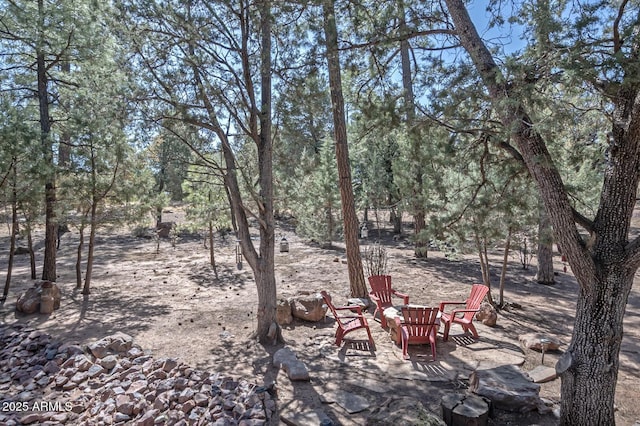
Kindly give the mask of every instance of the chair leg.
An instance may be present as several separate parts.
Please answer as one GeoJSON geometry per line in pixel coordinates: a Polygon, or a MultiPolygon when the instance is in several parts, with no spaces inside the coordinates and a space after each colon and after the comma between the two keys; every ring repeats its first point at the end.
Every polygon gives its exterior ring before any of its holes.
{"type": "Polygon", "coordinates": [[[335,342],[336,346],[340,346],[342,342],[344,335],[342,329],[338,328],[336,332],[336,340],[335,342]]]}
{"type": "Polygon", "coordinates": [[[434,332],[431,336],[430,340],[430,344],[432,353],[432,357],[433,361],[436,361],[436,336],[434,332]]]}
{"type": "Polygon", "coordinates": [[[377,310],[380,316],[380,321],[381,327],[386,329],[387,327],[387,322],[386,318],[381,310],[377,310]]]}
{"type": "Polygon", "coordinates": [[[408,339],[404,338],[402,338],[402,343],[403,359],[407,360],[411,358],[408,355],[408,339]]]}
{"type": "Polygon", "coordinates": [[[375,343],[372,336],[371,332],[368,326],[367,325],[366,330],[368,335],[369,341],[370,344],[372,349],[375,349],[375,343]]]}
{"type": "Polygon", "coordinates": [[[403,355],[403,359],[407,360],[409,359],[408,352],[408,345],[409,337],[408,333],[405,329],[401,328],[397,331],[400,333],[402,350],[403,355]]]}
{"type": "Polygon", "coordinates": [[[464,331],[471,331],[471,332],[475,339],[478,339],[479,337],[479,336],[475,327],[471,322],[466,328],[468,329],[464,331]]]}
{"type": "Polygon", "coordinates": [[[451,323],[449,322],[445,322],[444,327],[443,337],[443,341],[448,341],[449,332],[451,323]]]}

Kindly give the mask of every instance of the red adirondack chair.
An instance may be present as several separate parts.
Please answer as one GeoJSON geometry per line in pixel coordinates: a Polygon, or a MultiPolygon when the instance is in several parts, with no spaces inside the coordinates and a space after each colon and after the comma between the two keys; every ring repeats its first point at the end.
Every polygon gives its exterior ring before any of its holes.
{"type": "Polygon", "coordinates": [[[369,276],[368,280],[372,290],[369,293],[370,299],[376,303],[376,308],[373,315],[374,319],[377,312],[380,317],[381,326],[387,329],[387,321],[383,314],[385,309],[393,306],[392,297],[402,298],[404,306],[409,304],[409,296],[405,294],[398,292],[391,287],[391,275],[376,275],[374,276],[369,276]]]}
{"type": "Polygon", "coordinates": [[[454,323],[460,324],[465,332],[471,331],[475,339],[478,338],[478,334],[473,324],[473,320],[480,307],[482,301],[490,289],[483,284],[473,284],[469,298],[465,301],[446,301],[440,303],[441,319],[444,324],[444,333],[443,340],[447,341],[451,324],[454,323]],[[446,305],[464,305],[464,307],[459,309],[454,309],[449,312],[445,312],[446,305]]]}
{"type": "Polygon", "coordinates": [[[396,323],[401,331],[401,340],[403,355],[404,359],[408,359],[408,346],[410,343],[423,344],[429,343],[431,347],[433,360],[436,361],[436,336],[440,321],[438,317],[439,312],[437,308],[422,307],[416,306],[407,306],[401,308],[403,319],[395,318],[396,323]]]}
{"type": "Polygon", "coordinates": [[[356,330],[362,329],[366,330],[371,348],[376,348],[366,319],[362,313],[360,306],[335,306],[333,305],[331,296],[325,291],[321,291],[321,294],[326,304],[333,315],[338,327],[336,331],[336,336],[335,345],[340,346],[346,334],[356,330]]]}

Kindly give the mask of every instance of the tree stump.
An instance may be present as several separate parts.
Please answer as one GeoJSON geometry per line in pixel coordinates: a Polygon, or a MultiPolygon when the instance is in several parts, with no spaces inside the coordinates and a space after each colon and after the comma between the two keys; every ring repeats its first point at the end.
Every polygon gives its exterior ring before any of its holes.
{"type": "Polygon", "coordinates": [[[479,396],[468,394],[449,394],[442,397],[441,403],[443,419],[448,426],[484,426],[488,425],[488,420],[490,412],[490,402],[479,396]]]}

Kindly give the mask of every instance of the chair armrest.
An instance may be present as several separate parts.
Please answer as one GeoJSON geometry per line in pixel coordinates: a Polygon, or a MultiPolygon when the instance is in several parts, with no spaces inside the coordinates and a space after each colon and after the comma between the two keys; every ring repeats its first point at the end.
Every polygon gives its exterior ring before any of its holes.
{"type": "Polygon", "coordinates": [[[369,295],[370,299],[374,301],[377,304],[380,300],[381,299],[374,294],[376,293],[370,292],[369,295]]]}
{"type": "Polygon", "coordinates": [[[443,301],[445,302],[440,302],[439,310],[442,312],[446,311],[445,310],[445,306],[448,305],[466,305],[466,301],[443,301]]]}
{"type": "Polygon", "coordinates": [[[335,307],[333,308],[337,311],[341,311],[348,310],[357,313],[358,315],[362,315],[361,306],[355,305],[351,306],[341,306],[335,307]]]}
{"type": "Polygon", "coordinates": [[[479,309],[455,309],[452,311],[451,311],[449,315],[453,318],[459,313],[467,313],[472,312],[477,313],[481,309],[477,308],[479,309]]]}
{"type": "Polygon", "coordinates": [[[409,303],[409,297],[407,294],[401,293],[397,291],[392,289],[391,292],[391,293],[397,297],[402,298],[405,305],[408,305],[409,303]]]}
{"type": "Polygon", "coordinates": [[[340,319],[358,319],[365,320],[364,316],[360,315],[341,315],[337,317],[340,319]]]}

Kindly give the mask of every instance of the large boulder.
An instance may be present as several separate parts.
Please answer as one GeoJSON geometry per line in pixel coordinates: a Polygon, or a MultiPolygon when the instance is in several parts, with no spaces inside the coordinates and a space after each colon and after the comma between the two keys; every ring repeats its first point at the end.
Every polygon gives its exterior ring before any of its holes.
{"type": "Polygon", "coordinates": [[[30,314],[40,311],[40,303],[43,290],[43,286],[53,298],[54,303],[53,308],[57,310],[60,306],[61,294],[59,287],[55,283],[48,281],[35,282],[34,286],[28,289],[18,297],[16,305],[16,310],[23,313],[30,314]]]}
{"type": "Polygon", "coordinates": [[[286,325],[290,324],[293,320],[291,304],[289,300],[285,299],[279,299],[277,302],[276,318],[276,322],[280,325],[286,325]]]}
{"type": "Polygon", "coordinates": [[[531,349],[537,351],[542,351],[543,345],[546,351],[555,351],[559,350],[561,343],[558,339],[548,335],[539,333],[530,333],[528,334],[520,335],[519,340],[520,344],[523,349],[531,349]]]}
{"type": "Polygon", "coordinates": [[[283,369],[287,374],[291,381],[309,381],[310,379],[309,372],[306,366],[302,361],[298,360],[296,355],[290,348],[282,348],[273,355],[273,364],[275,367],[283,369]]]}
{"type": "Polygon", "coordinates": [[[308,295],[303,295],[297,296],[291,299],[291,308],[293,317],[312,322],[317,322],[323,319],[326,315],[328,307],[324,304],[324,300],[320,294],[312,294],[308,295]]]}
{"type": "Polygon", "coordinates": [[[495,308],[491,304],[487,303],[483,303],[480,308],[479,312],[476,315],[476,320],[481,322],[485,325],[492,327],[496,326],[497,318],[497,312],[495,308]]]}
{"type": "Polygon", "coordinates": [[[539,395],[540,385],[531,382],[527,376],[515,366],[511,365],[504,365],[493,368],[475,370],[469,377],[469,390],[490,400],[494,407],[507,411],[523,413],[536,410],[541,405],[543,405],[539,395]]]}

